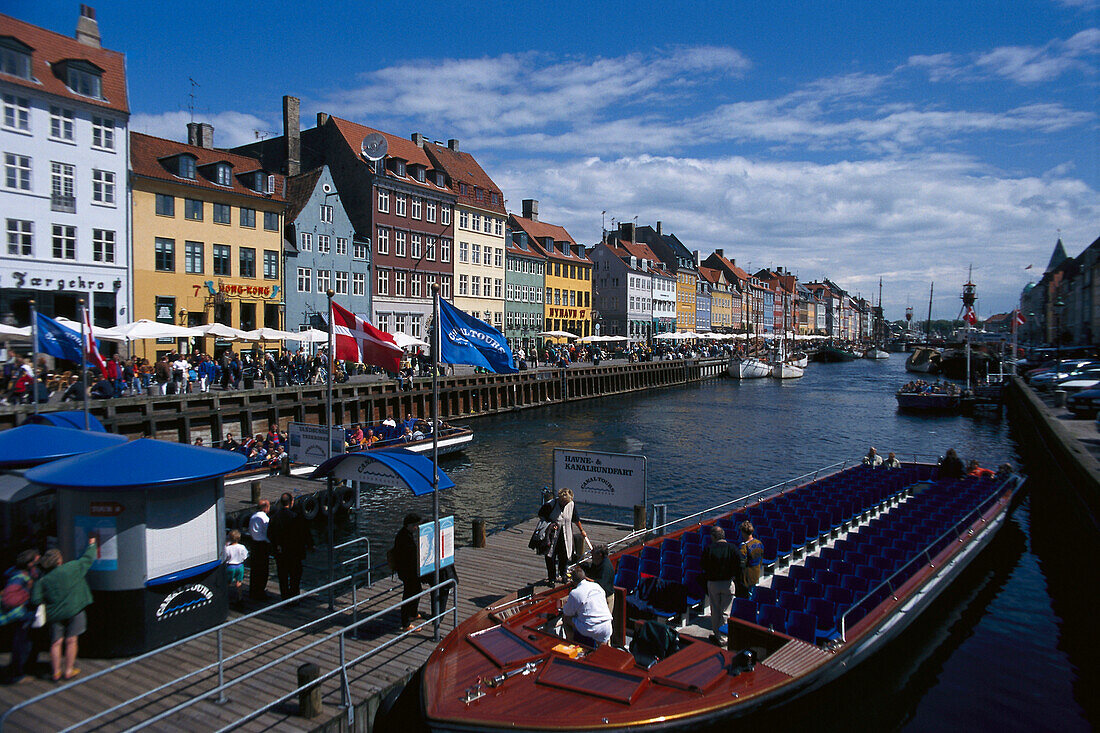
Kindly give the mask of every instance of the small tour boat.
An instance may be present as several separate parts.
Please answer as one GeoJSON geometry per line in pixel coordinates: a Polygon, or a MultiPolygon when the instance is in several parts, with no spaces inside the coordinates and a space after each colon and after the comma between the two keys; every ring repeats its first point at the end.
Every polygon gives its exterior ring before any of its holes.
{"type": "Polygon", "coordinates": [[[791,362],[787,361],[773,364],[771,376],[778,379],[786,379],[801,378],[804,374],[804,369],[791,362]]]}
{"type": "Polygon", "coordinates": [[[797,367],[805,369],[808,365],[809,360],[807,355],[803,352],[796,352],[787,359],[787,362],[797,367]]]}
{"type": "Polygon", "coordinates": [[[864,352],[863,357],[864,359],[875,360],[882,360],[889,359],[889,353],[881,348],[873,347],[864,352]]]}
{"type": "Polygon", "coordinates": [[[752,379],[768,377],[771,373],[771,365],[760,359],[753,357],[735,355],[730,359],[727,371],[728,376],[737,379],[752,379]]]}
{"type": "Polygon", "coordinates": [[[1023,477],[1012,475],[938,479],[936,466],[909,462],[893,469],[857,466],[832,473],[717,518],[658,537],[613,556],[617,600],[612,643],[595,649],[558,636],[559,610],[570,589],[566,586],[495,603],[462,622],[433,652],[422,670],[419,698],[423,720],[434,731],[646,731],[685,730],[784,704],[846,673],[892,641],[955,580],[1003,524],[1023,477]],[[735,599],[726,627],[728,643],[720,647],[694,617],[706,598],[699,562],[715,522],[731,537],[742,520],[752,521],[764,545],[765,576],[748,597],[735,599]]]}
{"type": "Polygon", "coordinates": [[[960,409],[962,402],[962,395],[960,390],[936,391],[911,391],[903,388],[896,393],[896,397],[899,409],[909,411],[944,412],[954,412],[960,409]]]}

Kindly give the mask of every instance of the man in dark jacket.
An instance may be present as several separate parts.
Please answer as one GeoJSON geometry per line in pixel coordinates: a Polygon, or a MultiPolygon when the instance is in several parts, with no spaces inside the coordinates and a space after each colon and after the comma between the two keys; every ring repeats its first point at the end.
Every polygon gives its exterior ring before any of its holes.
{"type": "Polygon", "coordinates": [[[734,595],[735,579],[739,577],[741,569],[740,555],[737,548],[726,542],[724,530],[715,524],[710,530],[712,542],[703,552],[701,563],[703,575],[707,582],[708,596],[711,608],[711,622],[714,640],[719,645],[725,644],[719,632],[721,625],[725,623],[734,595]]]}
{"type": "MultiPolygon", "coordinates": [[[[393,559],[392,569],[403,583],[402,599],[406,600],[421,592],[422,588],[419,572],[420,561],[419,550],[419,526],[422,518],[414,512],[405,516],[402,528],[396,534],[392,551],[393,559]]],[[[419,598],[403,604],[401,608],[401,629],[405,631],[412,629],[415,620],[420,617],[419,610],[419,598]]]]}
{"type": "Polygon", "coordinates": [[[283,600],[297,596],[300,592],[300,584],[302,573],[302,564],[307,551],[313,549],[313,539],[307,521],[302,513],[294,508],[294,497],[289,493],[283,493],[280,499],[280,508],[270,520],[268,527],[268,539],[275,555],[281,596],[283,600]]]}

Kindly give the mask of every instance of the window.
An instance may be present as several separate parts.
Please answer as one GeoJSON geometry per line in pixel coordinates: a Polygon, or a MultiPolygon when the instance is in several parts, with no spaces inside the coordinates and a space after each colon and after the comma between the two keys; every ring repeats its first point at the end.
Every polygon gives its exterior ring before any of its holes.
{"type": "Polygon", "coordinates": [[[422,256],[422,236],[414,232],[411,236],[411,257],[414,259],[420,259],[422,256]]]}
{"type": "Polygon", "coordinates": [[[239,222],[241,227],[255,228],[256,224],[256,213],[255,209],[242,207],[240,209],[240,217],[239,222]]]}
{"type": "MultiPolygon", "coordinates": [[[[223,224],[231,224],[231,206],[227,204],[215,203],[213,205],[213,219],[214,223],[223,224]]],[[[265,216],[265,229],[266,227],[266,214],[265,216]]]]}
{"type": "Polygon", "coordinates": [[[187,198],[185,201],[185,218],[189,220],[199,221],[203,221],[203,201],[187,198]]]}
{"type": "Polygon", "coordinates": [[[481,220],[482,218],[480,214],[474,213],[471,216],[471,229],[474,231],[481,231],[481,220]]]}
{"type": "Polygon", "coordinates": [[[427,291],[430,295],[432,290],[432,286],[436,284],[438,279],[437,275],[433,274],[426,274],[425,276],[427,291]]]}
{"type": "MultiPolygon", "coordinates": [[[[29,80],[31,79],[31,64],[30,49],[25,47],[17,48],[7,44],[13,42],[9,40],[0,44],[0,73],[6,74],[29,80]]],[[[23,46],[16,41],[16,45],[23,46]]]]}
{"type": "Polygon", "coordinates": [[[495,205],[499,203],[499,194],[493,191],[490,195],[491,204],[495,205]]]}
{"type": "Polygon", "coordinates": [[[471,277],[471,295],[475,297],[480,297],[481,293],[480,288],[481,277],[476,275],[471,277]]]}
{"type": "Polygon", "coordinates": [[[220,163],[215,166],[215,177],[214,182],[219,185],[228,187],[232,185],[231,173],[231,169],[228,164],[220,163]]]}
{"type": "Polygon", "coordinates": [[[469,229],[469,213],[465,211],[459,211],[459,227],[465,229],[469,229]]]}
{"type": "Polygon", "coordinates": [[[326,293],[330,286],[331,274],[329,270],[317,270],[317,293],[326,293]]]}
{"type": "Polygon", "coordinates": [[[102,98],[101,89],[101,77],[97,74],[85,69],[79,68],[75,66],[71,62],[68,66],[67,84],[72,91],[83,96],[98,98],[102,98]]]}
{"type": "Polygon", "coordinates": [[[312,291],[312,269],[305,267],[297,267],[297,291],[300,293],[307,293],[312,291]]]}
{"type": "Polygon", "coordinates": [[[395,193],[395,215],[403,217],[407,215],[407,198],[405,194],[401,193],[395,193]]]}
{"type": "Polygon", "coordinates": [[[177,156],[178,164],[178,173],[179,177],[191,180],[195,179],[196,171],[196,162],[195,158],[189,155],[182,155],[177,156]]]}
{"type": "Polygon", "coordinates": [[[256,328],[256,304],[249,302],[241,302],[239,306],[240,320],[240,330],[252,330],[256,328]]]}
{"type": "Polygon", "coordinates": [[[256,252],[254,248],[241,247],[239,250],[239,276],[243,278],[255,278],[256,274],[256,252]]]}
{"type": "Polygon", "coordinates": [[[440,223],[444,225],[451,225],[452,208],[448,205],[445,204],[441,206],[440,214],[441,213],[440,219],[440,223]]]}
{"type": "Polygon", "coordinates": [[[502,267],[503,258],[503,254],[504,250],[501,248],[496,248],[494,254],[494,266],[498,268],[502,267]]]}
{"type": "Polygon", "coordinates": [[[279,213],[277,212],[265,211],[263,218],[263,226],[265,231],[278,231],[279,227],[279,213]]]}
{"type": "Polygon", "coordinates": [[[9,94],[3,94],[3,123],[4,127],[11,129],[26,131],[30,131],[29,116],[30,107],[28,98],[19,97],[9,94]]]}
{"type": "Polygon", "coordinates": [[[403,231],[397,231],[395,234],[395,249],[394,254],[398,257],[405,257],[406,255],[407,233],[403,231]]]}
{"type": "Polygon", "coordinates": [[[459,274],[458,295],[463,296],[468,295],[468,276],[465,274],[459,274]]]}
{"type": "Polygon", "coordinates": [[[458,260],[460,263],[464,263],[468,262],[469,256],[468,243],[464,242],[459,242],[458,260]]]}
{"type": "Polygon", "coordinates": [[[33,221],[13,219],[8,218],[7,223],[7,255],[33,257],[33,221]]]}
{"type": "Polygon", "coordinates": [[[358,241],[353,241],[353,258],[360,260],[366,260],[368,255],[368,245],[366,242],[358,241]]]}
{"type": "Polygon", "coordinates": [[[470,246],[472,251],[471,260],[472,264],[481,264],[481,245],[475,243],[470,246]]]}
{"type": "Polygon", "coordinates": [[[57,140],[69,141],[71,142],[75,140],[74,127],[74,111],[57,106],[50,106],[50,138],[57,140]]]}
{"type": "Polygon", "coordinates": [[[389,230],[381,227],[378,229],[377,244],[377,250],[380,255],[387,255],[389,252],[389,230]]]}
{"type": "Polygon", "coordinates": [[[503,284],[503,280],[500,278],[496,278],[494,281],[494,293],[493,297],[498,299],[502,299],[503,284]]]}
{"type": "Polygon", "coordinates": [[[5,153],[5,184],[8,188],[27,191],[31,190],[31,158],[27,156],[5,153]]]}
{"type": "Polygon", "coordinates": [[[415,168],[415,173],[416,179],[420,182],[425,182],[426,178],[426,169],[422,166],[417,165],[415,168]]]}
{"type": "Polygon", "coordinates": [[[51,192],[55,199],[62,198],[70,200],[74,200],[75,184],[75,170],[73,165],[64,163],[51,162],[52,184],[51,192]]]}
{"type": "Polygon", "coordinates": [[[321,204],[319,214],[321,222],[330,223],[333,221],[333,207],[330,205],[321,204]]]}
{"type": "Polygon", "coordinates": [[[317,253],[330,253],[330,235],[319,235],[317,237],[317,253]]]}
{"type": "Polygon", "coordinates": [[[384,270],[378,270],[377,277],[377,291],[379,295],[388,295],[389,291],[389,286],[388,271],[384,270]]]}
{"type": "Polygon", "coordinates": [[[217,276],[231,276],[231,245],[217,244],[212,245],[213,257],[213,274],[217,276]]]}
{"type": "Polygon", "coordinates": [[[441,277],[441,297],[446,300],[450,299],[451,295],[451,279],[446,277],[441,277]]]}
{"type": "Polygon", "coordinates": [[[348,251],[348,238],[338,237],[336,239],[336,255],[347,255],[348,251]]]}
{"type": "Polygon", "coordinates": [[[486,233],[490,233],[491,229],[492,222],[492,218],[488,216],[485,216],[483,230],[486,233]]]}
{"type": "Polygon", "coordinates": [[[422,277],[418,274],[413,273],[410,278],[411,282],[411,296],[417,298],[422,297],[422,277]]]}
{"type": "Polygon", "coordinates": [[[562,272],[561,263],[554,263],[554,275],[558,277],[562,277],[562,272]]]}
{"type": "Polygon", "coordinates": [[[382,213],[389,213],[389,191],[384,189],[378,189],[378,211],[382,213]]]}
{"type": "Polygon", "coordinates": [[[300,235],[299,251],[312,251],[313,247],[313,237],[312,233],[306,232],[302,232],[300,235]]]}
{"type": "Polygon", "coordinates": [[[502,219],[494,219],[494,234],[497,236],[503,236],[503,225],[504,223],[502,219]]]}
{"type": "Polygon", "coordinates": [[[201,274],[204,270],[204,246],[203,242],[185,241],[185,272],[192,274],[201,274]]]}
{"type": "Polygon", "coordinates": [[[93,170],[93,202],[106,205],[115,206],[115,173],[110,171],[93,170]]]}
{"type": "Polygon", "coordinates": [[[460,194],[464,196],[468,195],[469,191],[468,190],[468,184],[464,183],[460,183],[459,186],[460,194]]]}
{"type": "Polygon", "coordinates": [[[426,250],[425,255],[427,260],[434,261],[436,256],[436,238],[428,236],[425,240],[426,250]]]}
{"type": "Polygon", "coordinates": [[[451,252],[451,239],[440,239],[440,262],[446,263],[450,262],[451,252]]]}
{"type": "Polygon", "coordinates": [[[159,237],[155,239],[155,269],[158,271],[171,272],[175,272],[174,245],[174,240],[159,237]]]}
{"type": "Polygon", "coordinates": [[[378,313],[377,316],[377,326],[380,330],[388,332],[389,330],[389,324],[390,314],[386,313],[378,313]]]}
{"type": "Polygon", "coordinates": [[[352,296],[365,296],[365,274],[360,272],[353,272],[351,275],[352,296]]]}
{"type": "Polygon", "coordinates": [[[545,289],[545,301],[548,305],[553,303],[553,290],[547,286],[545,289]]]}
{"type": "Polygon", "coordinates": [[[407,276],[405,272],[395,272],[395,296],[406,296],[406,284],[407,276]]]}
{"type": "Polygon", "coordinates": [[[349,273],[341,271],[337,271],[335,274],[335,295],[347,295],[349,291],[349,273]]]}
{"type": "Polygon", "coordinates": [[[427,222],[434,223],[436,222],[437,203],[430,201],[426,204],[426,208],[425,217],[427,222]]]}
{"type": "Polygon", "coordinates": [[[275,251],[264,251],[263,260],[263,275],[264,279],[272,279],[277,280],[279,277],[279,253],[275,251]]]}
{"type": "Polygon", "coordinates": [[[174,197],[162,194],[155,194],[155,211],[157,215],[164,216],[174,217],[174,197]]]}
{"type": "Polygon", "coordinates": [[[421,219],[423,200],[419,197],[412,197],[410,217],[417,220],[421,219]]]}

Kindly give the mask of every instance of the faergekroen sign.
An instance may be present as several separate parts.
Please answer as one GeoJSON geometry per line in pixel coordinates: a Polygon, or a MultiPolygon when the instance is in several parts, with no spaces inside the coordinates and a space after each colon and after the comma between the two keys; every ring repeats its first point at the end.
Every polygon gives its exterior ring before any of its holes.
{"type": "Polygon", "coordinates": [[[609,506],[631,507],[646,504],[646,456],[563,449],[554,449],[553,483],[555,494],[563,487],[573,490],[575,501],[580,503],[609,506]]]}

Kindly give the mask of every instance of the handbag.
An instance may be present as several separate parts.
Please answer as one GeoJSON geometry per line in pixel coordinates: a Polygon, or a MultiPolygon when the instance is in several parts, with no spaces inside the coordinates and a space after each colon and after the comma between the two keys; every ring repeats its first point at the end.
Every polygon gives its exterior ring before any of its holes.
{"type": "Polygon", "coordinates": [[[45,626],[47,620],[45,604],[40,604],[37,608],[31,626],[33,628],[40,628],[45,626]]]}
{"type": "Polygon", "coordinates": [[[546,548],[548,530],[550,523],[545,520],[540,519],[530,538],[528,546],[538,554],[545,554],[546,548]]]}

